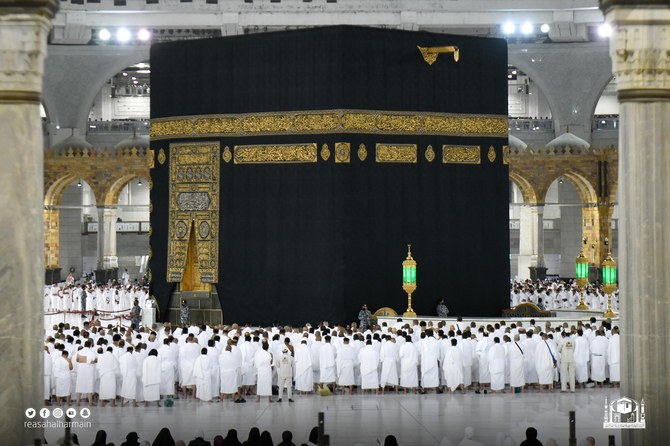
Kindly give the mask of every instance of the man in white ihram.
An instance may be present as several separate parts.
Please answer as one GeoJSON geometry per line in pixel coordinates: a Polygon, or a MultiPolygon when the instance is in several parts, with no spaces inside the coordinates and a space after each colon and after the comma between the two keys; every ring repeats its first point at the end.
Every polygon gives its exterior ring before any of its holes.
{"type": "Polygon", "coordinates": [[[276,358],[277,373],[278,377],[279,395],[277,402],[281,402],[282,400],[284,388],[287,387],[288,401],[293,403],[292,397],[293,374],[294,364],[294,359],[290,353],[288,348],[284,347],[281,352],[278,358],[276,358]]]}

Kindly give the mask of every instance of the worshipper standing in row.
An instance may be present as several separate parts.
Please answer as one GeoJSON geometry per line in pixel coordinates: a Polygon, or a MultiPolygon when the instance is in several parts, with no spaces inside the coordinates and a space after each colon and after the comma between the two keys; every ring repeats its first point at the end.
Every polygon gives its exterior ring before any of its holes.
{"type": "Polygon", "coordinates": [[[349,395],[351,395],[355,384],[355,367],[358,363],[358,360],[356,351],[350,344],[348,338],[344,338],[343,343],[337,355],[336,361],[337,369],[337,384],[340,388],[349,389],[349,395]]]}
{"type": "Polygon", "coordinates": [[[535,363],[538,376],[539,390],[541,393],[545,384],[549,392],[553,391],[554,373],[557,363],[556,354],[553,350],[553,345],[548,342],[548,337],[546,333],[541,333],[542,342],[537,346],[535,358],[535,363]]]}
{"type": "Polygon", "coordinates": [[[279,397],[277,402],[281,402],[283,396],[284,388],[287,388],[288,402],[294,402],[292,398],[293,375],[294,363],[294,358],[290,353],[288,348],[283,348],[282,353],[276,361],[277,372],[278,376],[279,397]]]}
{"type": "Polygon", "coordinates": [[[567,332],[563,331],[561,340],[558,347],[558,352],[560,356],[560,367],[561,389],[563,393],[567,392],[567,385],[569,384],[571,393],[575,393],[575,366],[576,368],[575,359],[575,341],[569,337],[567,332]]]}
{"type": "Polygon", "coordinates": [[[272,377],[273,365],[272,354],[268,351],[269,347],[268,342],[263,342],[262,346],[256,353],[254,357],[254,366],[257,372],[256,392],[257,398],[257,402],[260,402],[261,396],[267,396],[270,403],[272,400],[272,377]]]}
{"type": "Polygon", "coordinates": [[[378,394],[379,390],[379,377],[378,372],[379,358],[379,354],[376,349],[372,346],[372,340],[368,339],[365,346],[359,353],[358,357],[358,361],[360,365],[361,381],[361,386],[362,392],[364,395],[366,390],[374,391],[378,394]]]}
{"type": "Polygon", "coordinates": [[[161,370],[161,365],[158,356],[158,352],[156,349],[152,349],[142,364],[142,372],[143,394],[146,408],[149,404],[149,402],[156,402],[158,407],[161,407],[160,400],[161,370]]]}

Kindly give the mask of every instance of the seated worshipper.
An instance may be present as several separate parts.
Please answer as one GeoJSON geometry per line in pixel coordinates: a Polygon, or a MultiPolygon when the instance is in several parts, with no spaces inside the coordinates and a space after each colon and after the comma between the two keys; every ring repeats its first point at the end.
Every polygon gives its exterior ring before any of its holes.
{"type": "Polygon", "coordinates": [[[175,441],[172,436],[170,431],[167,427],[163,427],[153,441],[152,446],[175,446],[175,441]]]}
{"type": "Polygon", "coordinates": [[[525,440],[519,445],[522,446],[542,446],[542,443],[538,440],[537,439],[538,432],[537,431],[534,427],[529,427],[526,431],[526,440],[525,440]]]}
{"type": "Polygon", "coordinates": [[[297,446],[292,441],[293,436],[291,432],[287,430],[282,432],[282,442],[281,442],[276,446],[297,446]]]}
{"type": "Polygon", "coordinates": [[[222,444],[226,446],[242,446],[242,444],[239,440],[237,435],[237,431],[234,429],[230,429],[227,434],[227,436],[223,440],[222,444]]]}
{"type": "Polygon", "coordinates": [[[446,305],[445,304],[444,299],[439,299],[436,309],[436,310],[438,317],[445,318],[448,316],[449,311],[446,305]]]}
{"type": "Polygon", "coordinates": [[[126,437],[126,441],[121,444],[121,446],[140,446],[140,444],[138,440],[139,438],[138,434],[135,432],[129,432],[126,437]]]}
{"type": "Polygon", "coordinates": [[[142,374],[143,392],[146,408],[150,402],[155,401],[158,407],[161,407],[160,400],[161,368],[160,361],[158,357],[158,352],[156,349],[152,349],[142,364],[142,374]]]}
{"type": "Polygon", "coordinates": [[[196,360],[194,364],[193,373],[195,380],[195,395],[198,400],[203,401],[211,402],[213,397],[212,380],[213,367],[212,360],[208,354],[208,348],[201,348],[201,355],[196,360]]]}

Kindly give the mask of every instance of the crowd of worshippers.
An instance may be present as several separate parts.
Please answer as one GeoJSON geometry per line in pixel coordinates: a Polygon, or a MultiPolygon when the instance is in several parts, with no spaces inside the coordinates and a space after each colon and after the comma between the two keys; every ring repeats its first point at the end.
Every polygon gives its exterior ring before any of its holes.
{"type": "Polygon", "coordinates": [[[570,326],[566,323],[556,326],[547,321],[543,327],[511,321],[482,326],[464,324],[460,319],[456,323],[404,322],[400,319],[390,327],[385,324],[361,331],[356,325],[330,327],[326,321],[317,326],[257,328],[234,325],[173,327],[169,324],[136,330],[122,326],[99,326],[99,322],[85,322],[81,329],[63,323],[46,332],[44,351],[44,397],[47,402],[71,404],[73,397],[79,405],[83,396],[88,404],[135,405],[139,402],[161,404],[161,399],[172,405],[174,398],[243,403],[248,395],[255,395],[257,400],[273,401],[273,389],[280,402],[286,389],[288,402],[293,402],[293,392],[325,394],[338,391],[353,393],[415,392],[474,391],[478,393],[551,389],[560,381],[561,391],[575,391],[576,386],[614,384],[620,381],[619,329],[607,321],[596,322],[595,318],[570,326]]]}
{"type": "MultiPolygon", "coordinates": [[[[510,304],[511,308],[523,303],[532,303],[544,310],[575,309],[580,302],[582,293],[574,280],[570,282],[558,280],[539,280],[533,281],[529,279],[523,281],[513,280],[510,286],[510,304]]],[[[584,302],[593,310],[606,310],[608,306],[608,295],[604,292],[602,284],[595,283],[587,285],[583,293],[584,302]]],[[[619,293],[618,289],[611,295],[612,301],[612,309],[617,312],[619,308],[619,293]]]]}
{"type": "MultiPolygon", "coordinates": [[[[296,446],[293,433],[287,429],[281,433],[281,442],[275,443],[271,433],[266,430],[261,432],[258,427],[252,427],[246,440],[239,438],[237,429],[229,429],[226,436],[218,435],[214,436],[211,442],[204,438],[204,432],[196,433],[194,439],[187,441],[174,438],[169,428],[163,427],[153,440],[140,438],[136,432],[130,432],[125,436],[125,440],[119,446],[275,446],[296,446]]],[[[114,446],[114,443],[108,441],[108,433],[104,430],[98,430],[94,442],[91,446],[114,446]]],[[[318,445],[318,427],[313,427],[309,433],[308,438],[300,446],[318,445]]],[[[394,444],[395,437],[389,435],[383,446],[398,446],[397,440],[394,444]]],[[[75,434],[72,438],[72,443],[76,445],[80,444],[75,434]]]]}
{"type": "Polygon", "coordinates": [[[67,281],[56,284],[44,286],[44,313],[103,311],[115,312],[129,310],[133,307],[134,302],[138,301],[139,307],[144,308],[149,295],[149,288],[141,285],[114,281],[105,284],[101,284],[89,281],[82,281],[78,283],[67,281]]]}

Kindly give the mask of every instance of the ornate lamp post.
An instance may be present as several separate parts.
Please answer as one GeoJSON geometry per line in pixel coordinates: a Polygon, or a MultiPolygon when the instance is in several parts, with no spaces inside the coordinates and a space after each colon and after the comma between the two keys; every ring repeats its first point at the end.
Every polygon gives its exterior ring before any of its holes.
{"type": "Polygon", "coordinates": [[[402,315],[406,317],[416,317],[416,314],[412,308],[412,293],[417,289],[416,278],[416,274],[417,262],[412,258],[411,251],[411,245],[408,245],[408,250],[407,257],[403,262],[403,289],[408,295],[408,308],[402,315]]]}
{"type": "Polygon", "coordinates": [[[603,316],[607,318],[611,318],[616,317],[616,313],[612,309],[612,293],[616,290],[617,274],[617,266],[611,255],[611,250],[609,247],[608,239],[605,237],[605,245],[608,246],[608,253],[602,264],[603,289],[607,295],[608,301],[608,307],[603,316]]]}
{"type": "Polygon", "coordinates": [[[587,243],[587,239],[585,236],[583,239],[583,246],[578,257],[576,259],[576,281],[579,288],[581,292],[580,301],[576,308],[578,310],[588,310],[589,306],[585,303],[584,298],[584,291],[585,287],[588,283],[589,263],[587,259],[584,254],[584,248],[587,243]]]}

